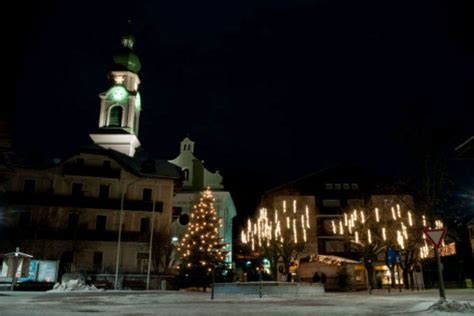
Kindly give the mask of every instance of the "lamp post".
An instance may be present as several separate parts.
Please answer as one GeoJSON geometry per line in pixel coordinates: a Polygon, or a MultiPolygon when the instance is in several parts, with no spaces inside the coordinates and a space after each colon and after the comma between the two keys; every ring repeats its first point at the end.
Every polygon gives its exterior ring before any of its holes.
{"type": "Polygon", "coordinates": [[[128,191],[129,186],[137,182],[142,179],[139,178],[131,182],[126,185],[126,184],[125,180],[122,185],[122,192],[121,203],[119,219],[119,223],[118,238],[117,246],[116,265],[115,278],[114,287],[116,291],[118,288],[118,283],[119,263],[120,259],[121,241],[122,229],[123,221],[124,199],[125,199],[126,191],[128,191]]]}
{"type": "Polygon", "coordinates": [[[147,277],[146,288],[147,292],[149,290],[150,276],[151,267],[152,253],[153,238],[154,232],[154,228],[155,218],[154,220],[155,213],[156,193],[156,188],[153,193],[152,215],[151,226],[150,238],[149,247],[148,267],[147,272],[147,277]]]}

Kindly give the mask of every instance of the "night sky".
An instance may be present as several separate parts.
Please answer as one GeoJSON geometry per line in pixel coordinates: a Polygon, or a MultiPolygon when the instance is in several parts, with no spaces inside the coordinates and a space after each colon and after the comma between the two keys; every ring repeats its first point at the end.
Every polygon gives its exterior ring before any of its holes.
{"type": "Polygon", "coordinates": [[[180,140],[188,134],[196,142],[195,153],[211,171],[220,170],[241,214],[251,213],[264,190],[335,163],[350,162],[369,168],[375,173],[400,177],[409,174],[416,163],[414,159],[417,150],[432,142],[434,135],[442,137],[444,146],[456,146],[474,134],[474,30],[472,1],[357,1],[351,0],[299,1],[47,1],[21,5],[14,29],[20,34],[16,38],[16,109],[13,123],[15,146],[18,151],[41,150],[58,157],[80,145],[92,143],[88,134],[98,126],[99,94],[107,88],[106,75],[121,38],[127,29],[127,20],[131,18],[136,39],[135,51],[142,61],[141,79],[142,111],[139,137],[145,149],[157,159],[174,159],[178,154],[180,140]]]}

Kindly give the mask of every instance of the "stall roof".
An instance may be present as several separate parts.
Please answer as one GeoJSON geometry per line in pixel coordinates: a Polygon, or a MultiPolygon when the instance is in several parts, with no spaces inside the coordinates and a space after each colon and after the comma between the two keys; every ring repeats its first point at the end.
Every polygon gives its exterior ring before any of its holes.
{"type": "Polygon", "coordinates": [[[348,263],[357,264],[360,262],[353,260],[337,256],[329,255],[312,255],[310,259],[310,262],[320,262],[328,264],[335,264],[348,263]]]}
{"type": "Polygon", "coordinates": [[[17,251],[19,252],[13,252],[4,254],[3,256],[6,257],[16,257],[29,258],[33,258],[33,256],[28,254],[24,253],[17,251]]]}

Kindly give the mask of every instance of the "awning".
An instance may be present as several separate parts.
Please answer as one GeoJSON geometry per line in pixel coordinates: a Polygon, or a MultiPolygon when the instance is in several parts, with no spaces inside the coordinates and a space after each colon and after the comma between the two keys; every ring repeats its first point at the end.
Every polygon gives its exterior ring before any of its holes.
{"type": "Polygon", "coordinates": [[[19,252],[12,252],[10,253],[4,254],[4,257],[12,257],[29,258],[33,258],[33,256],[25,253],[19,252]]]}
{"type": "Polygon", "coordinates": [[[329,255],[312,255],[309,261],[310,262],[320,262],[332,265],[339,265],[342,263],[344,263],[359,264],[360,262],[350,259],[337,256],[329,255]]]}

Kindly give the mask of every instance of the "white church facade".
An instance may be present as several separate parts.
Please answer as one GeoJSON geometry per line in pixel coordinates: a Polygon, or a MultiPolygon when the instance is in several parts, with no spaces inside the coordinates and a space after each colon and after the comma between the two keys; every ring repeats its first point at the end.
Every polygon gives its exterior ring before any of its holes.
{"type": "Polygon", "coordinates": [[[183,186],[173,199],[174,219],[172,226],[173,234],[179,239],[181,235],[185,232],[193,206],[198,200],[200,192],[209,187],[213,192],[217,214],[222,219],[223,225],[220,229],[220,234],[226,246],[225,250],[227,253],[225,261],[227,267],[232,268],[232,221],[236,214],[236,208],[230,193],[224,189],[223,178],[218,171],[212,173],[204,167],[203,161],[197,158],[194,154],[194,143],[190,138],[186,137],[181,141],[180,148],[180,154],[174,160],[170,160],[171,163],[180,167],[184,175],[183,186]]]}

